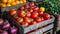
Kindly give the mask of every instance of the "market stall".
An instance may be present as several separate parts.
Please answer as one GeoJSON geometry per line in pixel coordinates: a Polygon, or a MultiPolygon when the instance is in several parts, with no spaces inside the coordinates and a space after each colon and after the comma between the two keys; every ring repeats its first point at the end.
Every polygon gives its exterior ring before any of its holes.
{"type": "Polygon", "coordinates": [[[1,10],[1,19],[3,22],[0,21],[1,22],[0,25],[1,25],[0,32],[1,32],[1,34],[6,33],[6,34],[48,34],[49,32],[51,32],[51,34],[53,34],[53,29],[54,29],[54,21],[55,21],[55,17],[53,15],[47,12],[48,10],[46,10],[46,8],[44,6],[41,6],[43,2],[44,3],[44,1],[43,0],[39,0],[37,1],[37,0],[1,0],[0,3],[2,5],[0,6],[0,10],[1,10]],[[7,24],[4,22],[6,18],[7,21],[9,21],[8,24],[4,26],[4,24],[7,24]],[[3,19],[3,20],[2,20],[3,19]],[[4,23],[3,22],[4,22],[4,23]],[[11,22],[11,23],[10,22],[11,22]],[[10,23],[10,24],[9,23],[10,23]],[[2,24],[3,24],[3,25],[2,24]],[[8,24],[9,24],[9,25],[8,24]],[[3,27],[3,28],[2,28],[3,27]]]}

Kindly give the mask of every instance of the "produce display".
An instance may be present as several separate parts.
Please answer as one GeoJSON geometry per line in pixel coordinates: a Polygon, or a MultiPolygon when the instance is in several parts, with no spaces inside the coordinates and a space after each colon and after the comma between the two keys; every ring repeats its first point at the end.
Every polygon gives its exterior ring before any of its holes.
{"type": "Polygon", "coordinates": [[[47,13],[45,13],[45,8],[44,7],[40,7],[36,6],[34,2],[29,2],[31,3],[26,4],[18,9],[19,10],[12,9],[9,11],[10,15],[11,16],[21,25],[25,25],[23,26],[27,27],[33,24],[40,23],[42,21],[47,20],[51,18],[51,15],[47,13]]]}
{"type": "Polygon", "coordinates": [[[4,20],[0,18],[0,34],[17,34],[18,30],[18,28],[11,24],[8,20],[4,20]]]}
{"type": "Polygon", "coordinates": [[[13,6],[19,4],[27,3],[26,2],[26,0],[0,0],[0,3],[1,7],[13,6]]]}

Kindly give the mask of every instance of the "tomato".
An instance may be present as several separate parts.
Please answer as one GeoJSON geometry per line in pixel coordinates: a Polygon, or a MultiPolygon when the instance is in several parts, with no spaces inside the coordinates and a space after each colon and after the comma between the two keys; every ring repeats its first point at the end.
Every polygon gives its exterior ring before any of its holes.
{"type": "Polygon", "coordinates": [[[31,14],[28,10],[26,13],[26,17],[30,17],[31,15],[31,14]]]}
{"type": "Polygon", "coordinates": [[[29,4],[25,4],[24,7],[25,8],[29,8],[29,4]]]}
{"type": "Polygon", "coordinates": [[[50,19],[50,15],[45,13],[43,16],[45,20],[50,19]]]}
{"type": "Polygon", "coordinates": [[[11,9],[10,12],[11,17],[12,16],[16,14],[16,10],[15,9],[11,9]]]}
{"type": "Polygon", "coordinates": [[[17,14],[18,14],[22,11],[20,10],[21,9],[17,10],[17,14]]]}
{"type": "Polygon", "coordinates": [[[31,23],[35,24],[38,22],[34,21],[31,23]]]}
{"type": "Polygon", "coordinates": [[[26,9],[22,6],[21,9],[22,10],[26,9]]]}
{"type": "Polygon", "coordinates": [[[31,22],[28,24],[32,25],[34,20],[34,19],[31,18],[31,22]]]}
{"type": "Polygon", "coordinates": [[[23,20],[23,18],[18,18],[17,21],[19,24],[22,24],[23,20]]]}
{"type": "Polygon", "coordinates": [[[25,27],[29,26],[29,25],[26,21],[24,24],[25,27]]]}
{"type": "Polygon", "coordinates": [[[39,9],[39,7],[35,7],[34,10],[34,11],[38,11],[39,9]]]}
{"type": "Polygon", "coordinates": [[[29,12],[33,12],[33,9],[29,9],[29,12]]]}
{"type": "Polygon", "coordinates": [[[43,16],[43,12],[39,11],[38,10],[39,16],[43,16]]]}
{"type": "Polygon", "coordinates": [[[16,21],[18,18],[19,18],[17,14],[16,14],[13,16],[16,21]]]}
{"type": "Polygon", "coordinates": [[[34,6],[35,5],[34,2],[30,2],[32,3],[29,3],[30,7],[34,6]]]}
{"type": "Polygon", "coordinates": [[[35,21],[33,20],[35,19],[31,18],[31,22],[35,21]]]}
{"type": "Polygon", "coordinates": [[[26,14],[25,11],[21,11],[17,13],[19,14],[18,15],[21,17],[25,17],[26,14]]]}
{"type": "Polygon", "coordinates": [[[24,22],[26,22],[30,24],[31,22],[31,18],[25,17],[24,20],[24,22]]]}
{"type": "Polygon", "coordinates": [[[31,15],[32,18],[36,18],[38,16],[38,12],[33,12],[31,15]]]}
{"type": "Polygon", "coordinates": [[[42,21],[40,17],[36,17],[38,18],[35,18],[36,22],[41,22],[42,21]]]}
{"type": "Polygon", "coordinates": [[[42,17],[40,17],[43,22],[44,18],[42,17]]]}

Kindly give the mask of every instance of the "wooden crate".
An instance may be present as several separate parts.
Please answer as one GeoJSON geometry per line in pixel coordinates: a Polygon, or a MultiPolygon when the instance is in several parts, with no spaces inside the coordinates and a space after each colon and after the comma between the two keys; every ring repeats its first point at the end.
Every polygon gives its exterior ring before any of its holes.
{"type": "Polygon", "coordinates": [[[44,33],[45,34],[53,34],[53,29],[50,30],[44,33]]]}

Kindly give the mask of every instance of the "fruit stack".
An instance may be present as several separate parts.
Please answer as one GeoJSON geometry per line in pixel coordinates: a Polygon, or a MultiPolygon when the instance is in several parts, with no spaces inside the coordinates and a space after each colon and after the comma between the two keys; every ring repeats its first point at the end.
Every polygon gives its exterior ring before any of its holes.
{"type": "Polygon", "coordinates": [[[0,0],[0,3],[1,7],[13,6],[19,4],[27,3],[26,2],[26,0],[0,0]]]}
{"type": "Polygon", "coordinates": [[[11,17],[13,17],[17,22],[19,24],[24,26],[24,33],[28,32],[35,29],[39,27],[41,27],[53,22],[54,21],[54,17],[52,20],[51,16],[52,17],[50,14],[46,13],[45,12],[45,8],[44,7],[40,7],[36,6],[34,2],[29,2],[31,3],[26,4],[18,9],[17,12],[15,9],[11,9],[9,12],[11,17]],[[44,21],[44,22],[43,23],[43,21],[44,21]],[[47,23],[47,21],[48,21],[48,22],[47,23]]]}

